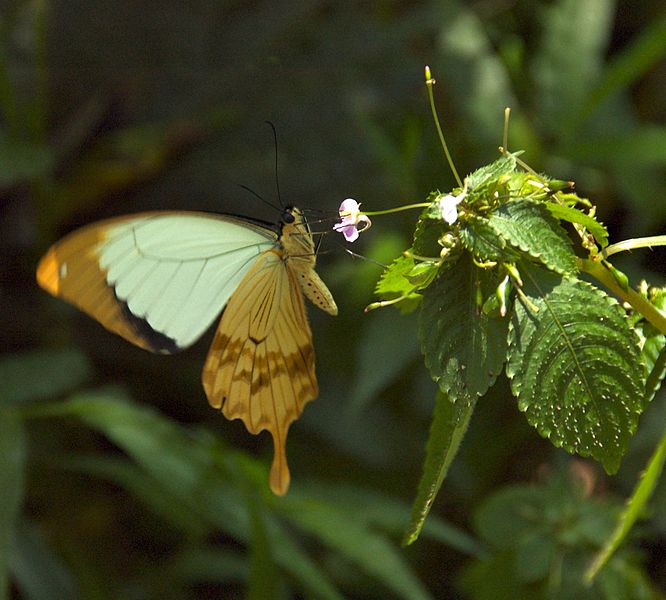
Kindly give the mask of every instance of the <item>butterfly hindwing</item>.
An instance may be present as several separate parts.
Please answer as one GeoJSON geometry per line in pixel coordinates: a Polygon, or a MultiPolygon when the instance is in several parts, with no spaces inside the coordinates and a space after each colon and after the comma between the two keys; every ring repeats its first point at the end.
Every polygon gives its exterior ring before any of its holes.
{"type": "Polygon", "coordinates": [[[296,273],[279,248],[263,253],[246,275],[225,309],[203,370],[202,379],[210,403],[230,419],[241,418],[251,433],[268,430],[273,436],[275,451],[270,478],[271,489],[278,495],[287,492],[290,477],[285,454],[286,437],[290,424],[299,417],[306,403],[316,397],[318,393],[311,333],[296,273]]]}

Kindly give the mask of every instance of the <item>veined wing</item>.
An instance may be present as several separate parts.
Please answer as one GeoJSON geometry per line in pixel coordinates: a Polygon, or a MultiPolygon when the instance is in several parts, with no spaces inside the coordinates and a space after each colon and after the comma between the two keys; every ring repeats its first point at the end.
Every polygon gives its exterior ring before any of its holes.
{"type": "Polygon", "coordinates": [[[224,312],[207,358],[202,375],[203,385],[211,405],[221,410],[228,419],[240,418],[252,434],[268,429],[274,440],[274,458],[270,475],[270,485],[274,493],[281,495],[287,492],[290,479],[285,450],[286,438],[290,424],[299,417],[306,403],[316,397],[318,393],[312,337],[296,272],[283,259],[283,254],[278,248],[263,253],[245,276],[224,312]]]}
{"type": "Polygon", "coordinates": [[[38,283],[51,294],[64,298],[96,319],[103,325],[136,345],[155,352],[171,353],[189,346],[199,338],[219,314],[258,255],[277,244],[277,234],[254,224],[230,217],[191,212],[153,212],[102,221],[76,231],[54,245],[41,260],[37,272],[38,283]]]}

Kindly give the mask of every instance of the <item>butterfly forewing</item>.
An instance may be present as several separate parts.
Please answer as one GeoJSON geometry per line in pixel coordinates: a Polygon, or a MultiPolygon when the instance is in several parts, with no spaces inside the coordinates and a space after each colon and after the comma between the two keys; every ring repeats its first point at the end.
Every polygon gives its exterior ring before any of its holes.
{"type": "Polygon", "coordinates": [[[198,213],[147,213],[98,223],[74,232],[53,246],[40,262],[37,273],[38,283],[48,291],[69,301],[95,318],[103,325],[136,345],[153,351],[170,353],[189,346],[198,339],[218,315],[244,275],[259,254],[276,244],[276,235],[271,231],[234,219],[198,213]]]}

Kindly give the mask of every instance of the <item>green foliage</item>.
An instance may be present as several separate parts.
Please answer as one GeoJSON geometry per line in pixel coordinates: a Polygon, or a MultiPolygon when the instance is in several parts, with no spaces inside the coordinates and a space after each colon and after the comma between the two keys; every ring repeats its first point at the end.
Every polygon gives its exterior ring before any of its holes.
{"type": "Polygon", "coordinates": [[[524,294],[516,304],[509,339],[510,348],[507,372],[520,409],[525,412],[529,422],[555,445],[585,456],[592,456],[603,464],[608,473],[616,472],[636,427],[644,405],[644,380],[637,336],[629,326],[624,312],[618,303],[593,286],[573,278],[556,276],[541,270],[524,268],[521,272],[525,278],[524,294]]]}
{"type": "Polygon", "coordinates": [[[613,532],[609,534],[604,546],[600,550],[585,573],[587,581],[593,580],[602,568],[606,565],[628,535],[636,521],[645,514],[647,504],[661,476],[666,458],[666,434],[664,434],[644,471],[640,475],[639,481],[620,516],[613,532]]]}
{"type": "Polygon", "coordinates": [[[457,406],[462,415],[472,407],[478,397],[486,392],[502,369],[506,357],[508,320],[491,318],[480,310],[479,298],[485,298],[492,294],[499,283],[497,276],[493,271],[475,268],[470,257],[463,257],[453,268],[443,271],[435,282],[424,291],[419,324],[419,336],[426,366],[444,394],[457,406]]]}
{"type": "Polygon", "coordinates": [[[416,498],[413,504],[411,522],[403,538],[403,543],[407,545],[413,543],[420,534],[433,503],[467,429],[474,407],[470,404],[454,403],[446,394],[439,390],[437,394],[430,434],[426,448],[426,456],[416,498]]]}
{"type": "Polygon", "coordinates": [[[22,508],[25,480],[26,442],[23,425],[18,417],[5,407],[0,407],[0,474],[0,596],[2,600],[9,597],[9,569],[12,562],[12,551],[16,544],[15,531],[22,508]]]}
{"type": "Polygon", "coordinates": [[[637,328],[640,318],[630,322],[626,310],[602,291],[578,278],[580,265],[613,280],[620,293],[628,293],[628,278],[599,256],[599,249],[608,246],[607,231],[594,217],[595,208],[572,192],[564,192],[571,184],[535,174],[513,154],[506,154],[499,160],[474,172],[448,196],[432,192],[416,226],[413,248],[427,253],[425,258],[409,251],[386,269],[376,291],[384,298],[391,291],[394,304],[421,294],[419,336],[426,366],[440,390],[426,451],[426,459],[406,541],[414,541],[462,439],[477,399],[485,394],[505,366],[519,408],[542,436],[571,453],[596,458],[610,474],[616,472],[635,432],[640,414],[659,386],[664,375],[664,332],[650,322],[637,328]],[[596,272],[575,256],[570,238],[559,220],[573,224],[596,272]],[[452,224],[445,223],[441,205],[456,195],[458,216],[452,224]],[[439,246],[440,261],[430,258],[439,246]],[[581,212],[576,205],[591,207],[588,213],[581,212]]]}
{"type": "MultiPolygon", "coordinates": [[[[165,0],[158,19],[147,3],[16,1],[4,6],[0,26],[0,296],[4,360],[0,366],[1,446],[28,449],[20,471],[0,458],[2,476],[15,475],[13,489],[3,490],[3,524],[17,515],[11,499],[26,498],[12,534],[2,525],[0,535],[14,538],[8,558],[13,594],[27,600],[239,597],[263,592],[317,598],[417,596],[427,587],[434,597],[455,597],[461,554],[476,557],[469,571],[480,569],[468,597],[543,599],[541,573],[562,544],[542,532],[559,499],[523,533],[520,549],[484,552],[475,537],[438,518],[438,507],[469,523],[471,510],[503,482],[549,465],[554,455],[504,398],[509,388],[503,378],[479,401],[464,444],[450,463],[465,428],[431,427],[442,435],[431,440],[412,525],[423,524],[419,543],[402,552],[393,543],[405,529],[410,487],[418,482],[421,439],[432,411],[433,385],[413,354],[418,348],[412,317],[396,327],[394,313],[361,315],[376,276],[376,265],[329,252],[331,235],[324,238],[319,266],[341,309],[338,320],[312,317],[321,398],[307,409],[290,439],[295,482],[288,498],[264,498],[265,461],[245,458],[266,448],[207,408],[198,380],[206,343],[166,360],[132,349],[43,296],[34,284],[34,265],[46,246],[77,225],[128,212],[169,208],[232,212],[274,221],[274,213],[236,187],[239,181],[273,201],[274,157],[263,119],[277,123],[283,201],[332,213],[345,196],[360,198],[367,210],[380,210],[452,187],[417,88],[422,56],[429,55],[446,115],[445,130],[461,173],[485,163],[501,139],[501,111],[512,106],[510,146],[524,148],[535,169],[572,181],[598,205],[597,215],[625,237],[651,235],[664,219],[664,97],[657,69],[666,49],[666,18],[655,3],[636,3],[622,11],[615,2],[562,0],[505,4],[427,1],[423,3],[294,3],[274,9],[269,3],[236,3],[231,16],[227,5],[207,2],[200,10],[165,0]],[[30,419],[41,400],[59,400],[93,380],[123,385],[128,393],[97,392],[95,399],[129,403],[146,430],[136,427],[131,434],[169,457],[161,468],[117,431],[111,443],[102,425],[70,415],[30,419]],[[385,585],[378,565],[342,541],[362,546],[365,537],[383,540],[404,567],[385,585]],[[295,512],[314,504],[326,506],[303,521],[322,519],[315,529],[298,525],[285,508],[293,496],[295,512]],[[436,506],[432,484],[447,476],[443,505],[436,506]],[[320,531],[348,519],[342,536],[320,531]],[[139,406],[154,406],[155,420],[142,417],[139,406]],[[154,439],[161,436],[176,445],[173,452],[154,439]],[[217,439],[233,440],[236,453],[217,439]],[[172,437],[159,424],[172,424],[172,437]]],[[[380,297],[406,312],[416,310],[430,286],[472,256],[501,283],[489,296],[474,299],[482,313],[508,323],[520,301],[520,259],[545,269],[490,228],[490,214],[515,197],[539,204],[568,230],[582,231],[586,249],[607,246],[608,234],[586,202],[552,179],[514,169],[517,152],[471,174],[461,220],[452,228],[440,220],[436,205],[425,211],[404,268],[380,297]]],[[[663,332],[635,312],[629,322],[640,339],[647,401],[658,411],[666,361],[663,332]]],[[[645,569],[620,545],[623,561],[610,560],[593,590],[600,597],[630,598],[645,588],[645,569]]],[[[354,250],[381,262],[391,262],[411,240],[407,219],[380,219],[354,250]],[[389,252],[376,251],[389,240],[403,240],[389,252]]],[[[656,452],[629,510],[646,518],[640,534],[649,540],[662,538],[665,502],[641,503],[651,492],[661,500],[656,452]]],[[[561,562],[549,563],[549,574],[574,582],[599,546],[578,535],[561,562]]],[[[619,477],[601,482],[607,491],[627,484],[661,420],[645,416],[619,477]]],[[[658,248],[652,253],[625,253],[616,265],[632,282],[664,269],[658,248]]],[[[660,544],[642,544],[654,573],[664,569],[660,544]]],[[[457,407],[438,393],[435,420],[457,407]]],[[[497,519],[515,523],[525,517],[505,510],[497,519]]]]}
{"type": "Polygon", "coordinates": [[[468,597],[478,600],[505,598],[611,599],[618,598],[646,599],[655,597],[638,556],[630,552],[623,552],[615,556],[609,568],[589,587],[582,579],[583,570],[612,527],[615,516],[619,510],[619,503],[609,498],[601,500],[589,495],[584,486],[586,480],[557,474],[537,486],[515,485],[496,492],[484,502],[475,514],[475,529],[488,548],[488,555],[468,565],[462,576],[462,586],[468,597]]]}
{"type": "Polygon", "coordinates": [[[489,224],[505,242],[518,250],[524,255],[528,255],[548,268],[560,273],[575,273],[577,270],[575,258],[569,238],[556,220],[548,217],[548,212],[542,205],[526,200],[515,200],[502,205],[496,210],[491,212],[488,220],[489,224]]]}
{"type": "Polygon", "coordinates": [[[42,417],[75,416],[88,426],[101,432],[122,449],[134,462],[127,464],[102,460],[76,461],[69,466],[97,476],[105,476],[125,488],[171,524],[200,536],[208,531],[220,531],[251,548],[250,569],[250,594],[262,598],[269,588],[273,597],[287,583],[319,597],[337,598],[341,596],[323,569],[308,560],[295,537],[284,528],[283,521],[316,539],[323,545],[402,598],[426,598],[430,597],[385,535],[351,514],[341,511],[324,499],[293,491],[285,499],[276,499],[265,490],[265,469],[255,461],[232,452],[206,432],[182,428],[150,409],[139,407],[117,392],[82,393],[65,402],[33,408],[32,415],[42,417]]]}

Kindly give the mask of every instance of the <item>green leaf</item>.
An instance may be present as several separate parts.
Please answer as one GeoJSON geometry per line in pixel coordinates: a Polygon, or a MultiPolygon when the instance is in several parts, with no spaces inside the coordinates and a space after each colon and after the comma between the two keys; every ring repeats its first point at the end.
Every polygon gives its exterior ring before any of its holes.
{"type": "Polygon", "coordinates": [[[615,53],[605,70],[602,79],[592,91],[588,93],[586,100],[580,108],[577,117],[577,122],[582,122],[591,114],[604,98],[626,88],[639,79],[665,56],[666,50],[666,13],[647,23],[636,39],[615,53]]]}
{"type": "Polygon", "coordinates": [[[428,287],[424,293],[419,321],[419,336],[426,366],[442,391],[455,403],[463,402],[470,407],[479,396],[484,394],[500,373],[506,357],[508,320],[492,318],[482,312],[477,297],[485,298],[495,293],[499,280],[495,271],[476,268],[467,254],[452,268],[440,274],[435,282],[428,287]]]}
{"type": "Polygon", "coordinates": [[[597,243],[601,248],[605,248],[608,244],[608,232],[605,226],[589,215],[577,209],[553,202],[546,202],[544,205],[555,218],[583,226],[593,235],[597,243]]]}
{"type": "Polygon", "coordinates": [[[22,507],[25,481],[26,441],[23,425],[19,417],[11,410],[3,408],[0,412],[0,599],[9,598],[9,568],[11,560],[11,551],[15,541],[15,530],[22,507]]]}
{"type": "Polygon", "coordinates": [[[515,262],[519,256],[517,252],[510,248],[508,248],[504,239],[490,224],[488,219],[469,215],[460,225],[459,235],[464,247],[468,250],[478,259],[482,261],[489,260],[502,260],[511,262],[515,262]]]}
{"type": "Polygon", "coordinates": [[[460,444],[467,430],[473,410],[473,405],[457,406],[439,389],[436,396],[436,402],[429,436],[426,447],[426,456],[416,498],[413,504],[410,524],[403,538],[403,545],[409,545],[418,539],[432,505],[451,464],[457,453],[460,444]]]}
{"type": "Polygon", "coordinates": [[[375,294],[383,299],[392,299],[410,293],[414,290],[414,285],[407,280],[407,276],[415,266],[415,259],[404,256],[400,256],[391,263],[383,272],[375,288],[375,294]]]}
{"type": "Polygon", "coordinates": [[[421,257],[438,258],[442,248],[439,242],[445,232],[449,230],[449,226],[440,218],[440,213],[437,207],[436,202],[441,195],[439,191],[433,191],[427,196],[426,201],[432,203],[422,211],[416,225],[413,240],[413,253],[421,257]]]}
{"type": "MultiPolygon", "coordinates": [[[[410,506],[398,498],[355,484],[346,484],[339,481],[327,482],[308,482],[305,486],[301,485],[299,489],[304,492],[304,498],[324,500],[347,512],[356,514],[369,527],[387,532],[392,536],[405,531],[405,515],[410,506]],[[359,513],[358,506],[364,506],[363,511],[359,513]]],[[[422,530],[422,536],[452,548],[463,554],[479,557],[484,553],[484,549],[476,538],[463,529],[454,525],[435,515],[430,515],[422,530]]]]}
{"type": "Polygon", "coordinates": [[[4,403],[21,403],[54,398],[74,389],[90,378],[91,374],[91,366],[85,355],[78,350],[65,348],[61,350],[41,350],[10,356],[4,356],[0,361],[0,405],[4,403]]]}
{"type": "Polygon", "coordinates": [[[587,581],[591,582],[608,562],[627,536],[636,522],[645,512],[647,504],[654,491],[662,474],[666,457],[666,431],[661,439],[646,468],[641,474],[639,481],[619,518],[615,529],[586,572],[585,576],[587,581]]]}
{"type": "MultiPolygon", "coordinates": [[[[540,44],[537,48],[532,62],[533,86],[531,93],[537,106],[536,109],[549,134],[561,137],[571,125],[572,119],[587,98],[591,87],[602,75],[607,47],[612,32],[615,4],[612,0],[559,0],[543,6],[543,24],[540,44]]],[[[570,129],[571,134],[579,133],[579,129],[570,129]]]]}
{"type": "Polygon", "coordinates": [[[280,598],[281,579],[275,564],[269,535],[266,530],[265,517],[264,512],[257,498],[249,493],[248,504],[251,527],[251,536],[249,566],[250,571],[249,586],[246,596],[248,600],[263,600],[267,598],[280,598]]]}
{"type": "Polygon", "coordinates": [[[489,223],[507,242],[516,248],[523,251],[549,268],[559,273],[577,273],[576,257],[573,251],[571,242],[565,231],[542,204],[526,200],[514,200],[503,204],[489,215],[489,223]]]}
{"type": "Polygon", "coordinates": [[[44,177],[53,169],[53,156],[50,149],[45,145],[36,144],[25,140],[19,141],[14,139],[10,139],[0,135],[0,189],[7,188],[44,177]]]}
{"type": "Polygon", "coordinates": [[[76,600],[82,596],[72,575],[54,549],[50,547],[37,525],[24,521],[19,524],[12,563],[12,569],[16,586],[22,597],[31,600],[76,600]]]}
{"type": "MultiPolygon", "coordinates": [[[[663,380],[666,375],[666,335],[649,322],[639,313],[634,313],[630,319],[641,339],[642,345],[641,353],[646,369],[646,401],[648,402],[652,400],[661,386],[663,380]]],[[[659,310],[664,312],[666,305],[666,290],[655,290],[649,301],[659,310]]]]}
{"type": "MultiPolygon", "coordinates": [[[[243,496],[236,488],[249,483],[266,492],[266,470],[256,461],[229,451],[217,440],[204,432],[191,431],[179,426],[150,408],[135,405],[118,393],[104,392],[80,394],[65,402],[40,406],[41,416],[66,415],[78,416],[90,426],[101,431],[126,452],[160,485],[166,499],[181,504],[193,513],[193,519],[204,519],[209,525],[226,533],[245,544],[249,544],[251,527],[243,496]]],[[[276,522],[267,515],[266,527],[276,562],[314,596],[338,600],[340,596],[323,572],[276,522]]]]}
{"type": "Polygon", "coordinates": [[[513,173],[516,169],[516,154],[504,155],[492,163],[491,163],[480,168],[468,175],[467,180],[468,191],[472,192],[477,191],[485,185],[496,181],[499,177],[513,173]]]}
{"type": "Polygon", "coordinates": [[[295,501],[286,496],[284,504],[290,508],[289,514],[294,524],[304,531],[315,536],[325,545],[334,550],[399,596],[417,600],[431,598],[430,594],[411,570],[404,557],[387,539],[368,528],[353,514],[343,513],[327,502],[295,501]]]}
{"type": "Polygon", "coordinates": [[[524,298],[516,302],[509,337],[509,358],[506,370],[520,410],[525,412],[529,423],[556,446],[565,448],[569,452],[593,457],[602,463],[608,473],[615,472],[634,432],[644,405],[643,372],[637,336],[629,326],[623,310],[617,302],[595,287],[574,278],[564,278],[542,269],[530,267],[526,264],[520,267],[525,283],[523,291],[532,306],[528,306],[524,298]]]}
{"type": "Polygon", "coordinates": [[[134,404],[119,392],[102,391],[78,394],[67,401],[40,406],[38,415],[43,416],[75,416],[91,427],[101,432],[133,458],[145,471],[161,485],[166,495],[185,505],[200,518],[204,518],[237,538],[246,539],[249,535],[249,523],[240,496],[229,483],[232,476],[230,464],[216,464],[212,457],[215,441],[203,432],[191,431],[171,421],[151,408],[134,404]]]}
{"type": "Polygon", "coordinates": [[[304,590],[308,591],[313,598],[318,598],[334,600],[342,600],[343,596],[338,592],[333,584],[317,563],[310,557],[310,553],[300,547],[294,538],[293,534],[284,527],[275,519],[271,518],[267,523],[267,528],[275,554],[275,559],[285,572],[289,573],[294,581],[299,582],[304,590]]]}
{"type": "Polygon", "coordinates": [[[513,548],[521,538],[534,530],[536,520],[540,519],[543,511],[542,506],[547,502],[548,490],[542,486],[512,485],[499,490],[486,499],[474,515],[474,528],[482,539],[497,549],[513,548]]]}
{"type": "Polygon", "coordinates": [[[522,582],[530,583],[545,579],[548,574],[557,550],[554,540],[542,531],[533,530],[528,533],[518,540],[518,545],[516,551],[516,574],[522,582]]]}
{"type": "Polygon", "coordinates": [[[571,146],[568,156],[571,161],[591,161],[598,163],[621,160],[624,167],[632,168],[639,166],[643,169],[647,167],[660,167],[666,164],[666,127],[657,125],[645,125],[624,133],[613,133],[588,140],[577,140],[575,144],[571,146]]]}
{"type": "Polygon", "coordinates": [[[377,393],[404,374],[405,370],[411,366],[420,355],[419,346],[414,334],[416,323],[414,317],[409,315],[399,316],[393,311],[384,310],[374,312],[368,316],[362,330],[356,352],[356,376],[348,396],[346,410],[359,415],[377,393]],[[387,336],[386,331],[391,331],[391,335],[387,336]]]}

